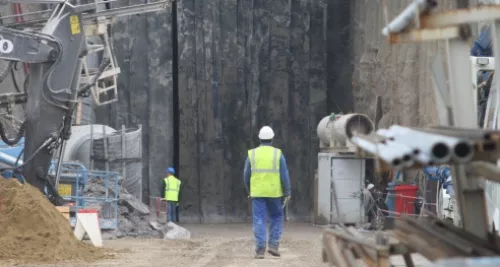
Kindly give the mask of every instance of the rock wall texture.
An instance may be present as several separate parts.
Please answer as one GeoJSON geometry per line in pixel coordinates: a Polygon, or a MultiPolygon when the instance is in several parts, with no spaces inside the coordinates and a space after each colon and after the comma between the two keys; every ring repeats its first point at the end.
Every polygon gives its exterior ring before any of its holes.
{"type": "Polygon", "coordinates": [[[243,167],[248,149],[258,145],[257,132],[264,125],[271,125],[276,132],[275,145],[281,148],[286,156],[292,181],[293,199],[289,212],[297,219],[309,219],[312,208],[313,172],[316,167],[317,144],[315,130],[318,120],[327,113],[327,49],[327,28],[328,18],[326,1],[244,0],[195,1],[185,0],[179,2],[179,86],[181,123],[180,128],[180,177],[186,181],[186,192],[189,196],[182,205],[182,214],[187,221],[224,222],[250,220],[250,207],[242,180],[243,167]]]}
{"type": "Polygon", "coordinates": [[[335,64],[347,64],[350,56],[349,48],[338,49],[350,34],[346,24],[342,34],[329,33],[328,26],[340,27],[339,22],[349,24],[349,4],[346,10],[335,9],[337,1],[283,0],[224,0],[208,1],[178,0],[179,99],[172,99],[172,64],[171,11],[120,19],[113,29],[113,37],[118,60],[121,67],[119,105],[98,109],[98,122],[117,127],[121,124],[142,124],[145,130],[143,139],[144,149],[144,195],[158,196],[164,169],[178,160],[179,177],[185,184],[181,209],[181,220],[196,222],[225,222],[250,220],[250,208],[242,180],[243,165],[248,149],[258,145],[257,133],[262,125],[271,125],[276,131],[275,145],[283,149],[289,166],[293,189],[293,201],[289,212],[297,219],[309,219],[312,208],[313,173],[317,160],[317,138],[315,132],[317,122],[330,111],[347,110],[352,109],[351,83],[348,71],[336,72],[345,69],[335,64]],[[173,152],[173,101],[179,101],[179,156],[173,152]],[[340,19],[328,12],[343,14],[340,19]],[[337,88],[327,94],[329,86],[337,88]]]}
{"type": "MultiPolygon", "coordinates": [[[[379,1],[362,0],[350,1],[326,0],[180,0],[178,4],[178,99],[173,99],[172,52],[171,10],[122,19],[114,26],[114,43],[121,69],[119,104],[112,107],[101,108],[97,120],[118,127],[122,124],[142,124],[145,130],[143,142],[144,168],[143,173],[144,195],[158,196],[164,169],[178,162],[179,176],[185,185],[180,214],[183,222],[233,222],[250,220],[250,206],[242,180],[243,165],[248,149],[258,145],[257,132],[262,125],[271,125],[276,133],[275,145],[284,151],[292,178],[293,196],[290,209],[292,219],[310,219],[313,200],[313,173],[317,166],[317,147],[316,126],[320,119],[331,112],[360,112],[373,114],[376,95],[382,95],[384,112],[395,117],[393,121],[406,125],[425,125],[436,121],[429,65],[440,47],[436,44],[390,46],[380,33],[384,24],[383,11],[379,1]],[[174,114],[179,116],[179,137],[174,139],[174,114]],[[179,154],[174,151],[174,142],[179,142],[179,154]],[[178,100],[179,110],[172,108],[178,100]]],[[[390,20],[403,9],[406,1],[388,0],[390,20]]]]}
{"type": "MultiPolygon", "coordinates": [[[[415,44],[409,44],[389,45],[386,38],[380,33],[385,24],[382,5],[378,1],[357,0],[352,15],[355,21],[352,28],[354,43],[354,73],[353,78],[355,102],[355,109],[359,112],[374,114],[375,98],[378,95],[382,96],[383,109],[386,116],[394,116],[393,122],[408,126],[422,126],[438,122],[435,106],[432,76],[430,67],[438,52],[445,48],[443,43],[431,42],[415,44]]],[[[408,3],[404,1],[387,0],[389,21],[396,17],[405,8],[408,3]]],[[[452,7],[453,0],[439,1],[440,8],[452,7]]],[[[442,53],[444,59],[446,54],[442,53]]]]}
{"type": "MultiPolygon", "coordinates": [[[[120,129],[122,124],[129,126],[136,126],[141,123],[143,128],[143,190],[144,202],[149,203],[148,196],[154,197],[160,195],[160,181],[167,166],[173,164],[173,115],[172,62],[171,9],[160,12],[119,18],[113,26],[113,38],[116,57],[121,70],[118,83],[119,89],[119,103],[97,108],[96,112],[97,122],[110,125],[116,129],[120,129]]],[[[132,3],[140,3],[140,1],[128,1],[132,3]]]]}
{"type": "MultiPolygon", "coordinates": [[[[172,53],[172,8],[161,12],[120,18],[113,27],[114,46],[121,71],[119,79],[119,103],[96,109],[97,122],[107,124],[118,129],[123,124],[130,126],[143,125],[143,201],[147,203],[148,197],[160,196],[160,185],[166,166],[175,165],[185,186],[180,213],[182,222],[229,222],[250,220],[250,207],[242,180],[243,166],[247,150],[258,145],[257,132],[262,125],[271,125],[276,131],[275,145],[281,148],[286,156],[292,181],[293,195],[290,210],[293,219],[310,219],[313,200],[313,173],[317,166],[317,147],[316,126],[320,119],[332,112],[359,112],[373,114],[376,95],[382,96],[384,112],[393,117],[393,121],[405,125],[425,125],[437,122],[429,65],[442,47],[436,43],[390,46],[380,33],[384,23],[381,1],[363,0],[179,0],[177,8],[178,18],[178,56],[172,53]],[[178,88],[174,88],[173,69],[178,69],[178,88]],[[172,66],[175,55],[179,60],[178,65],[172,66]],[[179,125],[175,124],[174,116],[179,116],[179,125]],[[175,144],[179,144],[179,154],[174,150],[175,144]],[[174,109],[174,103],[178,103],[180,109],[174,109]],[[174,135],[177,128],[180,136],[174,135]]],[[[389,19],[394,18],[406,5],[408,1],[387,0],[389,19]]],[[[13,91],[12,80],[2,83],[1,92],[13,91]]],[[[23,74],[21,69],[15,73],[21,85],[23,74]]],[[[441,6],[450,6],[451,0],[438,1],[441,6]]],[[[130,0],[122,2],[140,3],[146,0],[130,0]]],[[[0,11],[5,15],[12,12],[7,8],[0,11]]],[[[22,117],[20,108],[16,114],[22,117]]]]}

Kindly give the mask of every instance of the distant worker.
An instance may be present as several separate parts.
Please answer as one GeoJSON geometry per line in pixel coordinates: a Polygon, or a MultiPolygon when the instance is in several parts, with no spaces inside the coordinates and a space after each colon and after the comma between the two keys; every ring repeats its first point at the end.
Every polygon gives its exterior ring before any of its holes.
{"type": "Polygon", "coordinates": [[[256,252],[255,258],[260,259],[264,258],[267,242],[268,253],[276,257],[280,257],[280,253],[278,248],[284,225],[284,213],[283,209],[290,199],[291,193],[291,188],[288,170],[285,159],[280,149],[276,148],[272,146],[272,141],[274,134],[273,130],[268,126],[263,126],[258,135],[261,143],[259,147],[249,150],[244,169],[244,181],[249,195],[252,199],[253,229],[255,240],[256,252]],[[268,213],[270,218],[269,237],[268,244],[266,231],[268,213]]]}
{"type": "Polygon", "coordinates": [[[166,171],[166,176],[163,181],[162,186],[163,198],[167,200],[168,205],[167,206],[167,222],[178,222],[177,213],[177,208],[179,204],[180,200],[181,182],[178,178],[174,176],[176,170],[172,167],[169,167],[166,171]]]}

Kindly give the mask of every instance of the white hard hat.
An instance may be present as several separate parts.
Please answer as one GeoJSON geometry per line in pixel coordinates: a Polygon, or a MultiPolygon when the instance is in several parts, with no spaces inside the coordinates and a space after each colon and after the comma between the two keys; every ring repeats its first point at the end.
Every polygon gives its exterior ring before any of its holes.
{"type": "Polygon", "coordinates": [[[371,183],[367,185],[367,189],[370,190],[373,188],[374,188],[374,184],[371,184],[371,183]]]}
{"type": "Polygon", "coordinates": [[[260,129],[258,137],[261,140],[270,140],[274,137],[274,133],[271,127],[267,126],[265,126],[260,129]]]}

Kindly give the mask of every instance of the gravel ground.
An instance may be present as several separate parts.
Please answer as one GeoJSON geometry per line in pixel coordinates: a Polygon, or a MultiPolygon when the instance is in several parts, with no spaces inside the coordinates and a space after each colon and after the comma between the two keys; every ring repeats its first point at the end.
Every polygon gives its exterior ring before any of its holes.
{"type": "MultiPolygon", "coordinates": [[[[281,247],[282,257],[278,259],[266,255],[266,259],[262,260],[253,259],[253,239],[250,225],[242,224],[232,224],[228,225],[185,225],[192,233],[192,241],[169,241],[158,239],[122,239],[105,241],[105,247],[113,248],[119,252],[115,259],[101,261],[93,263],[61,263],[56,266],[75,267],[124,267],[157,267],[174,266],[191,267],[244,267],[256,266],[263,267],[267,266],[310,267],[329,266],[321,262],[321,228],[300,224],[287,225],[281,247]]],[[[421,256],[414,257],[416,266],[430,266],[421,256]]],[[[393,264],[397,266],[405,266],[400,257],[394,257],[393,264]]],[[[52,267],[57,265],[15,265],[19,267],[52,267]]],[[[10,267],[14,265],[4,265],[0,263],[0,267],[10,267]]]]}

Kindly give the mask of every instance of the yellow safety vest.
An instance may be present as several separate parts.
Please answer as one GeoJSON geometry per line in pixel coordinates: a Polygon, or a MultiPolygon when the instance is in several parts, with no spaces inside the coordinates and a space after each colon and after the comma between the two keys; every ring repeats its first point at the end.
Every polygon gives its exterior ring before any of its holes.
{"type": "Polygon", "coordinates": [[[248,157],[250,161],[251,168],[250,187],[250,197],[270,197],[275,198],[284,196],[280,176],[280,158],[282,154],[280,149],[270,146],[261,146],[248,151],[248,157]]]}
{"type": "Polygon", "coordinates": [[[178,200],[181,183],[181,181],[174,176],[170,175],[164,179],[165,183],[165,199],[168,201],[173,201],[177,202],[178,200]]]}

